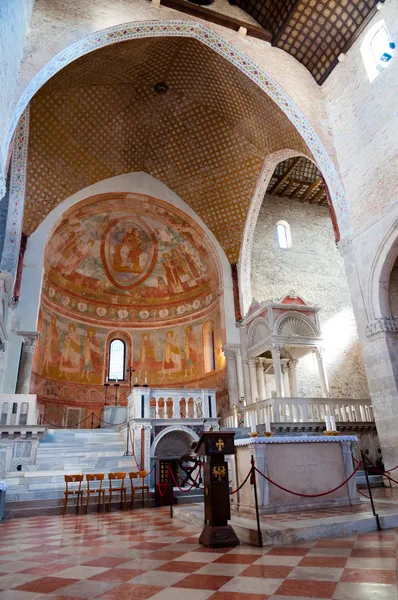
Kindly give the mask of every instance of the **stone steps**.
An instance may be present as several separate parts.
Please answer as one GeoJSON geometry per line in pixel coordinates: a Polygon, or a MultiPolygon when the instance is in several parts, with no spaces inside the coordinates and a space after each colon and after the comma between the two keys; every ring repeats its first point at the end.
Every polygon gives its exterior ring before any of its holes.
{"type": "MultiPolygon", "coordinates": [[[[369,479],[369,483],[371,488],[375,488],[384,487],[384,480],[383,475],[379,474],[372,474],[368,474],[369,479]]],[[[358,489],[362,489],[367,488],[367,483],[365,473],[363,470],[358,470],[355,476],[355,479],[358,489]]]]}

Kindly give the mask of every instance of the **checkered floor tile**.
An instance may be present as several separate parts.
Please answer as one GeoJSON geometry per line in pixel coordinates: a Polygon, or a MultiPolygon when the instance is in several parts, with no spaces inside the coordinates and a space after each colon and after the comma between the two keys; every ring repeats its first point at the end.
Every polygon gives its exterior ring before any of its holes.
{"type": "Polygon", "coordinates": [[[322,540],[293,546],[258,548],[244,545],[223,550],[210,550],[198,545],[199,528],[168,517],[168,508],[127,512],[58,517],[40,517],[0,522],[0,600],[66,600],[70,599],[131,600],[207,600],[304,600],[309,598],[343,600],[397,600],[397,553],[398,529],[355,535],[339,539],[322,540]]]}

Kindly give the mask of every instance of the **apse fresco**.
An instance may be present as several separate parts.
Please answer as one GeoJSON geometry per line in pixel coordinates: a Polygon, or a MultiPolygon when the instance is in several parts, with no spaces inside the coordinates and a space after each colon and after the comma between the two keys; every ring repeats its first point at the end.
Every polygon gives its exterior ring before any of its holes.
{"type": "MultiPolygon", "coordinates": [[[[132,365],[135,371],[135,376],[141,384],[146,380],[150,386],[191,385],[199,385],[202,378],[206,376],[206,367],[213,354],[215,371],[223,369],[224,363],[219,306],[215,306],[202,318],[189,323],[165,328],[147,330],[126,328],[122,337],[128,340],[126,367],[132,365]],[[209,323],[213,329],[212,345],[204,333],[208,328],[209,323]]],[[[44,301],[41,308],[40,323],[41,335],[35,357],[34,371],[41,376],[53,380],[58,380],[84,384],[104,384],[106,375],[107,347],[111,338],[118,337],[119,333],[103,327],[74,321],[56,312],[44,301]]]]}
{"type": "Polygon", "coordinates": [[[46,249],[44,295],[60,311],[94,323],[113,324],[132,323],[143,326],[177,320],[183,322],[185,318],[204,314],[220,294],[219,259],[203,232],[194,221],[174,207],[160,200],[137,194],[102,194],[81,203],[67,212],[51,237],[46,249]]]}

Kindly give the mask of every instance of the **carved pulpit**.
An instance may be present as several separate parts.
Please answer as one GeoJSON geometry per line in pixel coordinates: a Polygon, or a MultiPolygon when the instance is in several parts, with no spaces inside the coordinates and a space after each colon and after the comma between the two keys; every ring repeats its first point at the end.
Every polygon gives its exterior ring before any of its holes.
{"type": "Polygon", "coordinates": [[[239,541],[233,529],[228,523],[231,516],[230,507],[228,472],[228,466],[225,460],[225,454],[234,454],[234,432],[204,432],[196,446],[195,451],[199,456],[206,456],[206,462],[204,466],[204,481],[205,519],[206,523],[199,539],[200,543],[207,547],[214,548],[239,545],[239,541]]]}

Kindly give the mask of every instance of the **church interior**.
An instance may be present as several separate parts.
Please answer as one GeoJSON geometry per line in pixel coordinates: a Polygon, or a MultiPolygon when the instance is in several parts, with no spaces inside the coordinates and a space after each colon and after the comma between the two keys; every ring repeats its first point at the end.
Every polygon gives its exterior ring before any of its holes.
{"type": "Polygon", "coordinates": [[[195,600],[303,600],[310,598],[341,600],[397,600],[398,480],[398,160],[397,66],[398,4],[395,0],[188,0],[3,0],[0,7],[0,535],[0,600],[97,599],[177,600],[190,595],[195,600]]]}

